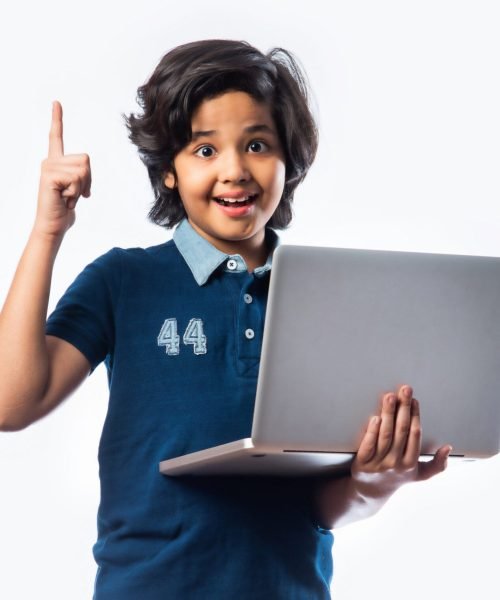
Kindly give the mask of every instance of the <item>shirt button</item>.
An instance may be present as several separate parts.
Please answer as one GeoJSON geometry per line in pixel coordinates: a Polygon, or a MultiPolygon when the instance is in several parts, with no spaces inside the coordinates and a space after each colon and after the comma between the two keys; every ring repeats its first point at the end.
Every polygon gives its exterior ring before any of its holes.
{"type": "Polygon", "coordinates": [[[249,294],[244,294],[244,302],[248,304],[252,303],[253,299],[251,295],[249,294]]]}
{"type": "Polygon", "coordinates": [[[237,267],[237,261],[233,259],[229,259],[227,262],[227,268],[232,271],[234,271],[237,267]]]}
{"type": "Polygon", "coordinates": [[[255,334],[254,330],[249,328],[245,330],[245,337],[250,340],[254,338],[255,334]]]}

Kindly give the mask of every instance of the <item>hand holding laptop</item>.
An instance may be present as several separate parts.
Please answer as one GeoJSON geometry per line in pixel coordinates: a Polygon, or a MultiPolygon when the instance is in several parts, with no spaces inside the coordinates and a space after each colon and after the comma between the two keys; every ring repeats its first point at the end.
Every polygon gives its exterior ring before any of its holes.
{"type": "Polygon", "coordinates": [[[400,387],[397,393],[386,393],[382,398],[380,415],[371,418],[352,463],[350,476],[319,478],[314,494],[318,522],[328,529],[340,527],[375,514],[398,488],[407,483],[424,480],[441,472],[446,468],[448,456],[452,449],[450,445],[441,446],[429,462],[419,462],[422,434],[421,435],[419,404],[412,396],[414,392],[410,386],[406,385],[400,387]]]}
{"type": "Polygon", "coordinates": [[[427,479],[446,469],[447,459],[452,449],[450,445],[441,446],[430,462],[419,462],[422,435],[420,421],[419,403],[413,396],[413,390],[409,385],[400,386],[398,394],[388,393],[383,396],[380,416],[375,416],[371,418],[351,467],[351,475],[362,496],[383,497],[390,495],[403,484],[427,479]]]}

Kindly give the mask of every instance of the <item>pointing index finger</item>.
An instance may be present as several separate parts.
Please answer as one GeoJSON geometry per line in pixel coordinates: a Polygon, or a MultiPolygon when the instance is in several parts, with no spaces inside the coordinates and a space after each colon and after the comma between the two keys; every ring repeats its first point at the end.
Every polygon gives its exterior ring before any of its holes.
{"type": "Polygon", "coordinates": [[[58,101],[54,101],[52,105],[52,118],[51,127],[49,135],[49,148],[48,155],[52,158],[64,156],[63,135],[62,106],[58,101]]]}

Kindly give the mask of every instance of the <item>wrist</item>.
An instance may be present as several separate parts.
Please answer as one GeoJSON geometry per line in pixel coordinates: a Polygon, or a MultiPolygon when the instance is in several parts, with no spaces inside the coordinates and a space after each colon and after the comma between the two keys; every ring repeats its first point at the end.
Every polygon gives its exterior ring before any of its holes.
{"type": "Polygon", "coordinates": [[[63,239],[64,235],[57,235],[45,232],[39,229],[34,226],[29,236],[26,250],[30,255],[35,256],[50,268],[52,268],[57,256],[61,244],[63,239]]]}
{"type": "Polygon", "coordinates": [[[351,476],[351,481],[352,493],[358,496],[368,502],[374,502],[382,504],[386,502],[406,481],[402,478],[397,476],[397,474],[390,475],[386,472],[381,473],[356,473],[351,476]]]}
{"type": "Polygon", "coordinates": [[[40,227],[35,223],[32,229],[29,237],[30,241],[44,246],[53,249],[57,251],[62,242],[65,234],[63,233],[54,233],[45,231],[42,227],[40,227]]]}

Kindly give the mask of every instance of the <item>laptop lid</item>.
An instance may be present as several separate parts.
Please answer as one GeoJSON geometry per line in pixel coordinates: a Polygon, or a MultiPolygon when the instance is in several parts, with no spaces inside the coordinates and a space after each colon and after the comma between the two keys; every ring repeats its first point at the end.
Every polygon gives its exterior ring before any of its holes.
{"type": "Polygon", "coordinates": [[[443,443],[452,443],[455,454],[476,457],[498,453],[500,433],[500,258],[282,245],[275,251],[265,327],[252,433],[254,443],[271,448],[281,447],[289,451],[323,451],[354,452],[370,415],[376,414],[381,394],[396,390],[403,383],[411,384],[420,403],[424,436],[422,453],[432,453],[443,443]]]}

